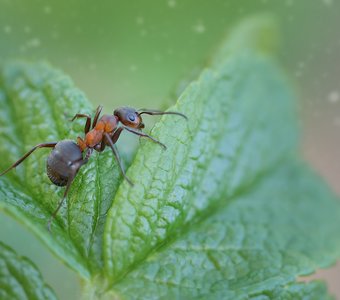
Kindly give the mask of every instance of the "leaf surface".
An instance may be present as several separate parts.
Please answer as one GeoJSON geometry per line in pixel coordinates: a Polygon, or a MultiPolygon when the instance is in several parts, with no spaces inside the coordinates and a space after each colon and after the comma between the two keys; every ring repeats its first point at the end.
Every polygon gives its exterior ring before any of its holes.
{"type": "Polygon", "coordinates": [[[40,273],[30,260],[26,258],[18,256],[12,249],[0,242],[0,298],[4,300],[12,300],[16,299],[21,300],[25,299],[36,300],[57,299],[54,293],[48,285],[44,282],[40,273]]]}
{"type": "Polygon", "coordinates": [[[222,203],[200,222],[188,226],[184,232],[176,236],[152,253],[121,280],[112,285],[113,289],[125,299],[156,299],[156,296],[163,299],[251,299],[256,296],[263,295],[262,299],[280,299],[272,295],[281,295],[282,299],[289,299],[288,295],[294,292],[285,290],[285,286],[295,284],[296,276],[309,274],[319,267],[329,266],[340,254],[340,239],[330,239],[339,233],[340,207],[339,201],[329,192],[328,187],[320,182],[320,178],[300,163],[285,161],[254,186],[242,192],[226,205],[222,203]],[[328,218],[335,221],[327,222],[328,218]],[[138,291],[143,291],[142,296],[138,291]],[[268,293],[268,298],[263,297],[268,293]]]}
{"type": "Polygon", "coordinates": [[[264,50],[256,37],[252,37],[253,45],[239,43],[254,33],[253,27],[258,28],[261,39],[266,30],[257,24],[251,27],[249,23],[231,34],[231,44],[223,47],[213,60],[210,68],[204,70],[198,80],[188,86],[174,107],[168,110],[184,113],[190,118],[188,122],[174,116],[164,116],[150,134],[168,146],[165,152],[158,145],[144,141],[127,173],[137,185],[130,190],[125,182],[120,185],[108,217],[104,240],[105,262],[106,271],[111,280],[111,292],[125,299],[176,299],[241,299],[275,297],[286,299],[295,295],[303,298],[306,293],[321,293],[317,286],[293,288],[297,277],[311,273],[321,267],[330,266],[340,254],[340,241],[337,233],[340,229],[340,204],[324,183],[300,161],[298,150],[298,129],[295,111],[295,98],[289,82],[267,51],[267,45],[264,50]]]}
{"type": "Polygon", "coordinates": [[[167,145],[166,151],[157,145],[146,141],[139,150],[127,174],[137,184],[132,190],[124,182],[120,187],[108,216],[105,240],[106,267],[111,278],[117,278],[135,264],[142,260],[156,247],[160,245],[186,226],[210,213],[212,208],[222,203],[226,204],[240,192],[256,182],[288,157],[295,154],[297,146],[297,132],[294,97],[287,81],[272,59],[262,55],[259,51],[245,49],[225,57],[213,68],[205,70],[196,82],[192,83],[183,93],[178,102],[171,110],[182,112],[188,116],[189,121],[170,115],[165,117],[152,129],[152,135],[167,145]]]}

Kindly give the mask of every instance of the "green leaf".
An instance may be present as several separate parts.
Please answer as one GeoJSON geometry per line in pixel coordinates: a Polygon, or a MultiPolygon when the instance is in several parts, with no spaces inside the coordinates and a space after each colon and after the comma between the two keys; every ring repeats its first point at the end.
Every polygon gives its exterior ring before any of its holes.
{"type": "MultiPolygon", "coordinates": [[[[296,278],[332,264],[340,254],[340,204],[321,179],[304,165],[298,155],[298,132],[295,111],[295,100],[289,83],[270,53],[276,43],[272,20],[261,17],[246,21],[230,34],[230,38],[212,60],[210,68],[204,70],[198,80],[188,86],[175,106],[169,110],[185,113],[189,120],[172,115],[164,116],[150,134],[168,146],[166,151],[154,143],[144,140],[127,174],[135,184],[133,188],[120,178],[113,156],[109,151],[92,157],[90,163],[82,168],[73,185],[67,204],[54,222],[51,235],[46,229],[46,223],[61,198],[63,190],[51,184],[45,174],[45,161],[48,151],[41,150],[33,155],[18,168],[0,179],[0,207],[30,228],[60,257],[86,279],[87,294],[91,296],[131,299],[200,299],[315,299],[328,298],[325,287],[317,283],[305,284],[296,283],[296,278]]],[[[44,64],[10,63],[1,68],[0,77],[0,169],[5,168],[37,143],[75,137],[82,134],[82,125],[72,125],[67,120],[77,112],[92,113],[87,100],[62,73],[44,64]]]]}
{"type": "MultiPolygon", "coordinates": [[[[46,175],[46,160],[50,150],[37,150],[19,166],[0,179],[0,208],[4,210],[29,227],[60,257],[72,268],[78,271],[82,277],[89,278],[91,272],[96,272],[102,268],[102,235],[106,213],[112,202],[112,196],[121,180],[112,153],[106,151],[99,156],[94,154],[89,163],[81,169],[72,186],[67,203],[67,207],[62,208],[52,226],[52,234],[47,231],[46,224],[61,199],[64,189],[53,186],[46,175]]],[[[94,114],[84,95],[74,87],[72,81],[61,72],[53,69],[45,63],[33,64],[19,62],[2,65],[0,73],[0,152],[0,170],[4,170],[35,145],[44,142],[51,142],[69,138],[75,140],[78,135],[83,135],[84,121],[78,121],[73,124],[68,120],[78,112],[94,114]]]]}
{"type": "MultiPolygon", "coordinates": [[[[175,106],[168,110],[185,113],[189,118],[189,122],[173,116],[164,116],[151,132],[152,136],[166,144],[168,148],[165,152],[157,145],[144,141],[127,173],[136,184],[132,190],[124,181],[120,186],[108,215],[104,243],[106,273],[110,277],[112,294],[127,299],[173,298],[190,299],[244,299],[269,292],[285,295],[283,290],[286,285],[294,283],[297,276],[309,274],[318,268],[327,266],[335,261],[340,254],[340,241],[337,237],[340,229],[340,205],[321,180],[299,162],[295,108],[295,101],[289,82],[278,67],[274,59],[259,47],[258,39],[253,36],[254,45],[245,47],[236,43],[249,37],[243,25],[232,34],[231,44],[222,48],[213,61],[211,68],[204,71],[197,81],[188,86],[175,106]]],[[[264,23],[251,25],[246,26],[254,34],[253,28],[258,28],[262,34],[264,23]]]]}
{"type": "Polygon", "coordinates": [[[152,130],[152,135],[167,145],[166,152],[159,146],[146,141],[138,152],[128,174],[137,185],[132,189],[124,182],[120,187],[108,216],[105,240],[106,269],[110,277],[118,278],[132,266],[145,258],[151,250],[160,245],[187,226],[210,213],[211,208],[222,203],[227,204],[231,199],[261,178],[296,151],[297,133],[294,98],[286,79],[270,58],[264,57],[256,52],[245,50],[226,57],[213,69],[206,69],[197,81],[191,84],[184,92],[176,105],[171,110],[184,113],[190,118],[188,122],[170,115],[163,118],[152,130]]]}
{"type": "Polygon", "coordinates": [[[151,299],[154,294],[163,299],[191,299],[195,298],[210,299],[238,299],[276,293],[284,293],[283,287],[294,283],[297,275],[307,275],[317,268],[330,265],[340,254],[340,240],[330,238],[338,236],[340,215],[340,203],[310,170],[299,163],[286,160],[255,184],[242,192],[226,205],[222,202],[208,216],[179,233],[164,245],[152,253],[141,263],[137,265],[122,279],[111,286],[114,291],[128,299],[151,299]],[[328,218],[335,221],[327,222],[328,218]],[[142,297],[138,291],[143,291],[142,297]]]}
{"type": "Polygon", "coordinates": [[[24,257],[18,256],[12,249],[0,242],[0,297],[2,300],[27,299],[34,300],[43,299],[41,300],[50,299],[57,299],[54,293],[51,289],[43,280],[40,273],[30,260],[24,257]]]}

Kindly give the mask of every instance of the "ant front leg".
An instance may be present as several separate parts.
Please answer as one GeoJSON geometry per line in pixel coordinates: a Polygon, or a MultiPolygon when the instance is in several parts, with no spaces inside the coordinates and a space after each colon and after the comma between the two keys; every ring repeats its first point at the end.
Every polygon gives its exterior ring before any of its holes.
{"type": "Polygon", "coordinates": [[[120,135],[124,128],[122,127],[118,127],[113,134],[111,138],[111,139],[114,145],[115,143],[116,145],[117,140],[119,139],[120,135]]]}
{"type": "Polygon", "coordinates": [[[122,125],[123,128],[130,132],[139,136],[149,138],[149,139],[163,147],[166,151],[167,148],[166,145],[165,145],[159,141],[147,134],[143,133],[143,132],[126,126],[122,125]]]}

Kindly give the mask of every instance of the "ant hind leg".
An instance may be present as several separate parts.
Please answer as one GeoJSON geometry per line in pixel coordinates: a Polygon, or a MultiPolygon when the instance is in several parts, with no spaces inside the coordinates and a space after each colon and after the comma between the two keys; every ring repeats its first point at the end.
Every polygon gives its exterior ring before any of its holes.
{"type": "Polygon", "coordinates": [[[42,148],[54,148],[57,143],[58,142],[53,142],[49,143],[45,143],[39,144],[35,146],[23,156],[12,165],[11,166],[1,173],[0,172],[0,177],[4,175],[12,169],[18,166],[19,165],[29,156],[37,149],[42,148]]]}

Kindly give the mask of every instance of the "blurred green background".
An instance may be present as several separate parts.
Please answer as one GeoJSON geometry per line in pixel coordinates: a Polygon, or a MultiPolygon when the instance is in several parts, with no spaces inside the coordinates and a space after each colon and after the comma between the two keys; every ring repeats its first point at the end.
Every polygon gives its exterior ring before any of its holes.
{"type": "MultiPolygon", "coordinates": [[[[302,149],[306,157],[327,179],[336,191],[340,193],[339,179],[340,167],[338,156],[340,152],[340,32],[340,3],[336,0],[257,0],[250,1],[230,0],[157,0],[122,1],[106,0],[98,1],[0,0],[0,61],[20,58],[28,60],[45,60],[71,76],[78,87],[86,93],[94,105],[103,104],[106,112],[110,112],[116,107],[122,105],[157,108],[176,99],[176,88],[184,79],[193,77],[205,64],[233,25],[249,15],[266,12],[273,13],[279,21],[281,32],[281,47],[278,54],[279,61],[296,84],[300,100],[300,113],[303,131],[302,149]]],[[[15,248],[19,254],[30,257],[39,267],[47,281],[55,290],[61,299],[76,299],[80,297],[80,285],[75,275],[56,259],[25,229],[1,213],[0,218],[0,239],[15,248]]],[[[333,271],[330,281],[331,291],[335,294],[340,271],[333,271]]]]}

